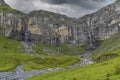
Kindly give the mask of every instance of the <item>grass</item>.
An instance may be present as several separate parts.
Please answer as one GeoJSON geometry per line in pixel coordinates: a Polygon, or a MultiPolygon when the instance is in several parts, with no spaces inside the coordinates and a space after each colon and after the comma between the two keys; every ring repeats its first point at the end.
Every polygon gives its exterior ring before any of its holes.
{"type": "MultiPolygon", "coordinates": [[[[64,67],[74,64],[79,61],[79,57],[71,56],[48,56],[44,55],[44,56],[39,55],[35,56],[37,55],[32,56],[25,54],[22,53],[23,46],[16,40],[7,38],[1,35],[0,36],[0,72],[4,71],[8,71],[15,70],[15,68],[19,65],[27,63],[23,68],[25,70],[29,70],[44,69],[53,68],[60,67],[64,67]]],[[[39,48],[39,45],[41,45],[40,43],[37,47],[36,45],[36,49],[50,48],[50,50],[54,49],[53,47],[49,47],[44,45],[39,48]]]]}
{"type": "Polygon", "coordinates": [[[114,35],[109,39],[107,40],[104,40],[100,46],[96,49],[93,55],[93,59],[97,60],[101,60],[102,58],[102,62],[96,63],[91,65],[80,67],[73,69],[66,70],[62,71],[55,72],[39,75],[33,77],[28,79],[29,80],[120,80],[120,55],[119,57],[120,53],[120,35],[118,34],[114,35]]]}
{"type": "Polygon", "coordinates": [[[76,63],[80,60],[79,57],[71,56],[48,56],[41,58],[37,58],[32,60],[25,65],[23,69],[26,70],[35,70],[46,69],[60,67],[64,67],[72,65],[76,63]]]}
{"type": "Polygon", "coordinates": [[[72,56],[70,55],[74,56],[72,55],[77,55],[81,54],[86,50],[87,46],[80,46],[74,45],[60,44],[62,45],[55,47],[57,46],[48,46],[38,42],[36,42],[34,46],[33,45],[33,49],[37,52],[36,53],[44,55],[67,55],[72,56]]]}
{"type": "Polygon", "coordinates": [[[94,51],[93,55],[93,59],[97,59],[101,57],[103,58],[104,57],[110,57],[108,56],[112,57],[116,56],[115,57],[120,55],[120,35],[118,34],[115,35],[113,35],[110,39],[104,40],[100,46],[94,51]]]}
{"type": "Polygon", "coordinates": [[[22,52],[19,50],[23,48],[21,44],[17,41],[12,39],[6,38],[4,36],[0,35],[0,71],[5,71],[14,70],[16,66],[17,66],[29,60],[30,59],[34,58],[33,57],[22,53],[22,52]]]}
{"type": "Polygon", "coordinates": [[[46,55],[55,55],[57,52],[57,48],[54,46],[50,46],[42,44],[43,43],[36,42],[34,46],[33,45],[33,49],[37,54],[46,55]]]}
{"type": "Polygon", "coordinates": [[[6,12],[17,13],[24,14],[24,13],[17,10],[10,8],[12,7],[6,6],[0,6],[0,12],[6,12]]]}
{"type": "Polygon", "coordinates": [[[80,67],[73,69],[62,71],[55,72],[39,75],[38,75],[28,79],[29,80],[120,80],[120,57],[110,60],[108,60],[104,62],[99,63],[86,66],[82,67],[80,67]]]}
{"type": "Polygon", "coordinates": [[[59,48],[61,49],[61,53],[65,55],[78,55],[84,53],[84,52],[87,48],[87,46],[81,46],[73,45],[61,44],[59,48]]]}

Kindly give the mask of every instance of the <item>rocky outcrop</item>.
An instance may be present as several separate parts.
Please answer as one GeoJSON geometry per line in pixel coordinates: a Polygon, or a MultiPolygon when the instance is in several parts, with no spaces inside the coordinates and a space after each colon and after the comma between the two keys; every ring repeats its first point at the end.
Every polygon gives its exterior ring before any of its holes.
{"type": "Polygon", "coordinates": [[[7,37],[16,38],[14,39],[22,40],[23,38],[22,34],[23,35],[22,29],[23,31],[24,26],[23,22],[24,24],[23,19],[25,18],[23,18],[25,14],[17,10],[15,10],[8,6],[4,1],[5,0],[0,0],[0,34],[2,34],[6,36],[7,37]]]}
{"type": "Polygon", "coordinates": [[[103,8],[95,13],[87,15],[79,19],[81,24],[82,22],[83,24],[83,19],[85,24],[86,23],[90,22],[90,26],[86,27],[90,30],[88,31],[91,31],[96,41],[97,40],[103,40],[107,39],[111,37],[111,35],[118,33],[119,33],[119,29],[120,17],[119,18],[120,12],[119,14],[120,8],[119,10],[120,6],[120,2],[116,2],[112,4],[107,6],[108,7],[103,8]]]}
{"type": "MultiPolygon", "coordinates": [[[[120,12],[119,14],[120,10],[120,2],[118,1],[116,1],[116,2],[92,14],[90,14],[86,15],[81,18],[77,19],[69,18],[65,16],[58,14],[48,12],[44,11],[34,11],[28,14],[29,18],[29,25],[38,27],[39,29],[36,28],[36,30],[39,30],[34,32],[37,32],[33,34],[39,33],[38,35],[44,36],[44,38],[40,38],[40,39],[44,39],[40,41],[47,44],[56,44],[55,40],[56,41],[57,39],[59,43],[66,43],[82,45],[90,44],[88,45],[92,48],[95,48],[95,45],[96,41],[104,40],[110,38],[112,34],[113,35],[119,33],[120,29],[119,30],[120,24],[120,16],[119,18],[120,12]]],[[[33,33],[33,31],[29,30],[29,31],[33,33]]]]}
{"type": "Polygon", "coordinates": [[[22,16],[16,13],[6,12],[0,12],[0,33],[6,36],[7,37],[9,37],[19,39],[23,37],[21,36],[19,36],[23,34],[21,32],[23,26],[22,21],[22,16]]]}
{"type": "MultiPolygon", "coordinates": [[[[78,19],[74,18],[70,18],[64,15],[63,15],[56,13],[49,12],[41,10],[37,11],[33,11],[28,14],[24,14],[18,11],[14,10],[9,7],[12,10],[6,11],[7,10],[0,12],[0,33],[4,34],[6,36],[18,39],[19,40],[24,40],[25,42],[30,41],[32,42],[37,41],[41,42],[48,45],[55,45],[57,46],[61,44],[61,43],[76,44],[80,46],[89,44],[90,47],[94,49],[95,47],[95,43],[98,41],[107,39],[111,37],[111,35],[113,35],[120,32],[120,1],[116,1],[116,2],[92,14],[89,14],[78,19]]],[[[3,0],[0,0],[0,3],[3,4],[3,0]]]]}

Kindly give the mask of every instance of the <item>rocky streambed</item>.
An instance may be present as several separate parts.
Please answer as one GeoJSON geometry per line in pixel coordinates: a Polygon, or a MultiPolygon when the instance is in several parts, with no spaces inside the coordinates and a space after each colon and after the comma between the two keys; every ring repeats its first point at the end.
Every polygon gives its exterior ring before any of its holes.
{"type": "Polygon", "coordinates": [[[90,64],[94,63],[91,58],[92,51],[86,51],[84,54],[80,55],[77,56],[83,56],[80,58],[80,62],[77,63],[73,65],[69,66],[65,68],[52,68],[45,70],[39,70],[27,71],[23,71],[22,68],[23,65],[17,66],[16,71],[14,72],[1,72],[0,75],[0,80],[24,80],[31,77],[39,74],[43,74],[47,73],[52,72],[63,70],[74,68],[81,66],[89,65],[90,64]]]}

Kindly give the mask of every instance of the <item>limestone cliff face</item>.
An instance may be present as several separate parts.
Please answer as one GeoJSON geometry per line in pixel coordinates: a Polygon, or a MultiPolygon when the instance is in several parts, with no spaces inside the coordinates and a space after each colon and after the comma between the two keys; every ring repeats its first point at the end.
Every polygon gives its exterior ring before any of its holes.
{"type": "Polygon", "coordinates": [[[58,14],[48,12],[44,11],[34,11],[30,13],[29,14],[29,22],[30,22],[28,27],[34,27],[35,31],[34,32],[29,29],[31,33],[40,35],[41,36],[45,38],[40,38],[43,43],[50,44],[55,44],[56,42],[55,43],[56,39],[59,43],[72,43],[80,45],[83,45],[88,44],[93,47],[96,42],[96,41],[103,40],[107,39],[111,37],[111,35],[113,35],[117,33],[119,33],[120,29],[120,2],[118,1],[116,1],[116,2],[92,14],[89,14],[78,19],[69,18],[65,16],[58,14]],[[37,29],[38,28],[40,29],[37,29]]]}
{"type": "Polygon", "coordinates": [[[28,14],[28,31],[31,31],[29,32],[35,35],[39,35],[39,37],[33,38],[40,41],[46,44],[51,45],[58,45],[62,43],[67,43],[83,45],[84,44],[87,42],[87,38],[86,34],[83,29],[85,28],[79,26],[77,19],[69,18],[63,15],[57,14],[50,12],[39,10],[41,11],[34,11],[28,14]]]}
{"type": "Polygon", "coordinates": [[[0,0],[0,34],[5,35],[7,37],[14,38],[19,40],[23,40],[24,38],[23,39],[24,35],[24,31],[26,28],[24,27],[26,27],[24,22],[24,18],[25,14],[17,10],[12,9],[11,7],[4,2],[4,0],[0,0]]]}
{"type": "Polygon", "coordinates": [[[112,35],[120,32],[120,2],[116,2],[112,4],[107,6],[108,7],[103,8],[95,13],[87,15],[79,19],[80,23],[80,24],[85,23],[86,23],[87,26],[83,25],[86,27],[87,27],[88,31],[90,31],[93,35],[96,40],[104,40],[110,38],[111,36],[112,35]]]}
{"type": "MultiPolygon", "coordinates": [[[[112,35],[120,32],[120,1],[116,1],[116,2],[92,14],[87,15],[82,17],[82,18],[77,19],[68,17],[60,14],[45,11],[39,10],[41,11],[32,11],[32,12],[28,14],[24,14],[18,11],[12,9],[12,10],[9,9],[8,11],[4,10],[3,9],[0,13],[0,33],[4,34],[6,36],[18,39],[18,40],[31,41],[38,41],[48,45],[58,45],[62,43],[74,44],[81,45],[79,46],[88,44],[90,47],[94,48],[95,46],[96,41],[103,40],[110,38],[111,36],[112,35]]],[[[2,3],[2,1],[4,0],[0,0],[1,5],[2,3]]]]}
{"type": "Polygon", "coordinates": [[[8,36],[13,35],[11,33],[17,30],[20,30],[20,26],[22,25],[18,25],[20,21],[17,14],[16,15],[12,13],[2,12],[0,12],[0,32],[6,36],[8,36]]]}

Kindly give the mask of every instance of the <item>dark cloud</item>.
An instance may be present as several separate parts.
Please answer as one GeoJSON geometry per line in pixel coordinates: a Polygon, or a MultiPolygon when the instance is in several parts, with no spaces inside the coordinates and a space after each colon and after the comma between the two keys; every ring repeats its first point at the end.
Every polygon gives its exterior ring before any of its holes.
{"type": "MultiPolygon", "coordinates": [[[[102,2],[103,3],[103,2],[112,1],[112,0],[39,0],[43,2],[48,3],[48,4],[53,4],[53,5],[70,4],[70,5],[76,5],[76,6],[82,7],[82,8],[85,8],[85,9],[95,9],[99,7],[97,6],[98,5],[98,3],[102,2]]],[[[113,1],[114,1],[114,0],[113,1]]]]}
{"type": "Polygon", "coordinates": [[[39,1],[45,2],[51,4],[59,4],[57,5],[64,4],[65,4],[69,1],[67,0],[41,0],[39,1]]]}
{"type": "MultiPolygon", "coordinates": [[[[92,1],[101,2],[106,2],[113,1],[111,0],[94,0],[92,1]]],[[[113,0],[114,1],[116,0],[113,0]]]]}
{"type": "Polygon", "coordinates": [[[41,0],[39,1],[45,2],[51,4],[78,4],[87,3],[91,1],[102,2],[107,1],[105,0],[41,0]]]}
{"type": "Polygon", "coordinates": [[[17,9],[21,10],[25,12],[29,12],[33,10],[41,10],[39,9],[50,11],[59,13],[64,14],[71,17],[79,17],[84,15],[90,13],[94,12],[103,7],[108,5],[109,4],[114,2],[116,0],[5,0],[10,6],[16,9],[17,9]]]}

